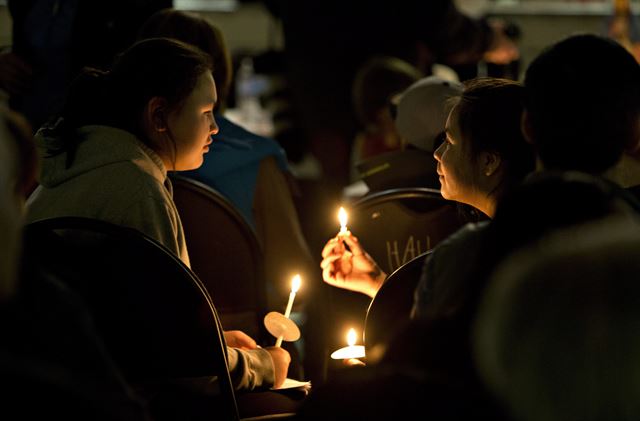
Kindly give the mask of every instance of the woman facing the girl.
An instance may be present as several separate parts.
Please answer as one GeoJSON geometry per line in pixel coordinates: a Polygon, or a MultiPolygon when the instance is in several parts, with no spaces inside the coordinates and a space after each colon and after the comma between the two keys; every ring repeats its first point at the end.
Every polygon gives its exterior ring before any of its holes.
{"type": "MultiPolygon", "coordinates": [[[[519,128],[523,104],[523,87],[518,83],[510,80],[491,78],[481,78],[467,82],[460,97],[453,99],[454,103],[446,124],[446,139],[434,153],[443,198],[470,205],[492,218],[502,197],[522,182],[526,175],[535,169],[535,157],[533,149],[525,140],[519,128]]],[[[438,245],[428,257],[414,299],[413,317],[421,317],[428,311],[452,311],[458,298],[450,295],[459,292],[458,283],[467,278],[471,264],[460,264],[460,258],[470,262],[476,252],[486,222],[467,225],[438,245]]],[[[355,236],[348,233],[329,240],[324,249],[322,264],[324,281],[331,285],[363,293],[373,298],[384,282],[387,276],[364,250],[355,236]],[[345,242],[351,251],[345,250],[345,242]]]]}

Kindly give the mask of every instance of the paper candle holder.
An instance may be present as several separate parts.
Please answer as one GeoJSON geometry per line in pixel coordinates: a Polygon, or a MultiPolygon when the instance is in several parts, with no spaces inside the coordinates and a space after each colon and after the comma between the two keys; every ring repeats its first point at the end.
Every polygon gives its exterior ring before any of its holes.
{"type": "Polygon", "coordinates": [[[297,325],[291,319],[284,316],[284,314],[273,311],[267,314],[264,318],[264,325],[271,335],[277,338],[282,337],[284,341],[291,342],[300,339],[301,333],[297,325]]]}

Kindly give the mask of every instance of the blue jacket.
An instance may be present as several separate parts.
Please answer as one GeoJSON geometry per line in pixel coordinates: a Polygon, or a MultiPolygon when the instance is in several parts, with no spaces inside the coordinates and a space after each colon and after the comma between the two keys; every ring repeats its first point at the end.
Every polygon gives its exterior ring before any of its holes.
{"type": "Polygon", "coordinates": [[[251,226],[255,228],[255,223],[253,215],[253,202],[259,165],[266,156],[274,156],[282,171],[289,171],[285,152],[275,140],[261,136],[248,131],[220,115],[216,115],[215,118],[219,128],[218,134],[212,136],[213,141],[209,153],[205,155],[204,162],[199,169],[183,173],[185,175],[211,186],[230,200],[242,214],[251,226]]]}

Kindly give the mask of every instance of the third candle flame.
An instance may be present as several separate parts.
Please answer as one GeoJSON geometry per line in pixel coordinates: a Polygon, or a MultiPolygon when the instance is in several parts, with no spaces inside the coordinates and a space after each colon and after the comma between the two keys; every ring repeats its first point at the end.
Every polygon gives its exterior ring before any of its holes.
{"type": "Polygon", "coordinates": [[[294,292],[298,292],[299,288],[300,290],[300,285],[302,282],[301,278],[300,280],[300,275],[297,275],[292,278],[291,279],[291,291],[294,292]]]}
{"type": "Polygon", "coordinates": [[[291,291],[295,293],[298,291],[301,285],[301,279],[300,275],[295,275],[292,279],[291,287],[291,291]]]}
{"type": "Polygon", "coordinates": [[[355,329],[351,328],[352,329],[349,329],[347,336],[347,342],[349,346],[354,346],[356,342],[356,333],[355,329]]]}
{"type": "Polygon", "coordinates": [[[340,231],[342,233],[346,232],[347,228],[347,222],[348,218],[347,213],[343,207],[339,207],[338,218],[341,226],[340,231]]]}

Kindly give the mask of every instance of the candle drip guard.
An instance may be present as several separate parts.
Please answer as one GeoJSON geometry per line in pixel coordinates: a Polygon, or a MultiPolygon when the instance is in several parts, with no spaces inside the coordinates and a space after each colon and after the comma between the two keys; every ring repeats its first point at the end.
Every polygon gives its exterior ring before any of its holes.
{"type": "Polygon", "coordinates": [[[297,325],[291,319],[286,317],[281,313],[273,311],[267,314],[264,318],[264,324],[269,333],[276,338],[282,337],[284,341],[291,342],[298,340],[301,335],[301,333],[297,325]]]}

